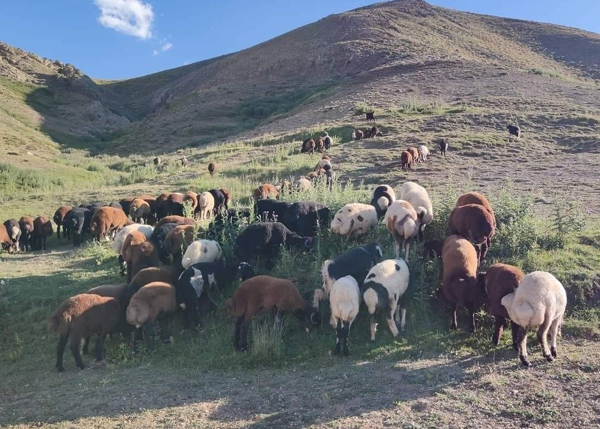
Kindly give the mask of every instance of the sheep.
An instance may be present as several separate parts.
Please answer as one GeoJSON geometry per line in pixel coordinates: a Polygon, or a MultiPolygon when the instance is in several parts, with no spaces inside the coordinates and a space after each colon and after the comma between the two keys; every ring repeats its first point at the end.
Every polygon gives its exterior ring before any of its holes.
{"type": "Polygon", "coordinates": [[[56,211],[53,217],[53,220],[57,226],[57,238],[59,239],[61,238],[60,233],[61,226],[63,226],[63,234],[65,238],[70,239],[71,229],[63,225],[64,219],[68,212],[74,208],[71,206],[60,206],[56,211]]]}
{"type": "Polygon", "coordinates": [[[184,254],[182,260],[182,264],[183,268],[187,269],[193,264],[201,262],[213,262],[222,258],[223,252],[221,247],[217,241],[201,239],[193,242],[189,245],[184,254]]]}
{"type": "MultiPolygon", "coordinates": [[[[319,176],[319,175],[324,173],[324,170],[320,168],[318,172],[310,172],[306,178],[307,179],[311,182],[316,180],[319,176]]],[[[297,181],[295,184],[298,189],[299,187],[297,181]]],[[[307,189],[311,186],[309,186],[305,189],[307,189]]]]}
{"type": "Polygon", "coordinates": [[[368,272],[372,267],[383,259],[383,255],[382,248],[377,244],[373,243],[352,249],[332,260],[327,260],[323,263],[321,272],[322,276],[322,288],[314,291],[314,299],[313,306],[318,308],[320,301],[326,299],[335,281],[345,276],[349,275],[359,282],[363,282],[368,272]]]}
{"type": "Polygon", "coordinates": [[[516,126],[509,124],[507,127],[510,136],[515,136],[517,141],[518,140],[519,140],[521,136],[521,130],[519,126],[516,126]]]}
{"type": "Polygon", "coordinates": [[[411,153],[412,157],[413,163],[416,163],[418,160],[419,156],[419,152],[417,148],[415,147],[408,147],[406,150],[411,153]]]}
{"type": "Polygon", "coordinates": [[[308,190],[311,186],[311,181],[305,177],[301,176],[294,184],[295,189],[300,192],[303,192],[308,190]]]}
{"type": "Polygon", "coordinates": [[[468,309],[470,316],[470,331],[475,332],[475,309],[481,306],[485,301],[486,296],[484,290],[480,285],[477,275],[477,255],[474,246],[467,240],[457,235],[451,235],[445,239],[442,249],[442,257],[443,271],[442,290],[446,299],[453,304],[453,313],[451,329],[455,330],[458,326],[457,319],[457,310],[459,305],[464,306],[468,309]]]}
{"type": "Polygon", "coordinates": [[[195,226],[191,225],[179,225],[172,229],[165,237],[163,244],[164,251],[167,255],[171,255],[173,265],[179,266],[181,263],[182,255],[189,244],[193,242],[197,234],[200,230],[195,226]]]}
{"type": "MultiPolygon", "coordinates": [[[[126,320],[128,324],[133,326],[137,329],[142,329],[142,333],[148,349],[153,349],[151,338],[156,320],[160,314],[174,312],[176,308],[176,297],[175,288],[172,284],[161,282],[152,282],[142,287],[132,296],[126,311],[126,320]]],[[[136,332],[134,330],[131,341],[133,350],[135,351],[135,336],[136,332]]]]}
{"type": "Polygon", "coordinates": [[[324,142],[323,138],[319,137],[315,140],[315,148],[317,152],[322,153],[324,150],[324,142]]]}
{"type": "MultiPolygon", "coordinates": [[[[492,337],[492,344],[499,345],[503,332],[503,328],[507,326],[507,320],[509,316],[501,301],[503,297],[515,291],[524,276],[523,272],[514,266],[498,263],[488,268],[487,271],[479,276],[479,280],[483,280],[486,293],[490,303],[490,313],[495,319],[494,333],[492,337]]],[[[518,324],[512,322],[512,338],[513,346],[517,351],[518,324]]]]}
{"type": "Polygon", "coordinates": [[[135,198],[131,203],[129,209],[129,215],[133,221],[142,224],[146,223],[151,213],[150,205],[144,200],[139,198],[135,198]]]}
{"type": "Polygon", "coordinates": [[[358,314],[360,306],[360,291],[357,280],[350,276],[346,276],[339,279],[332,285],[329,298],[331,311],[330,325],[336,329],[336,343],[333,354],[338,355],[341,351],[345,356],[349,356],[348,341],[349,332],[351,326],[358,314]]]}
{"type": "Polygon", "coordinates": [[[379,137],[383,136],[383,135],[379,129],[378,127],[374,126],[371,129],[371,137],[379,137]]]}
{"type": "Polygon", "coordinates": [[[356,129],[353,134],[354,136],[354,140],[359,140],[363,138],[364,136],[364,134],[362,130],[356,129]]]}
{"type": "Polygon", "coordinates": [[[80,245],[83,241],[84,233],[89,232],[92,215],[92,212],[86,208],[74,208],[65,215],[63,222],[63,229],[71,231],[73,236],[73,245],[76,247],[80,245]]]}
{"type": "Polygon", "coordinates": [[[374,112],[366,112],[366,120],[369,121],[373,121],[373,122],[375,121],[374,112]]]}
{"type": "Polygon", "coordinates": [[[174,223],[178,225],[191,225],[195,224],[196,221],[192,218],[187,218],[183,216],[175,215],[171,215],[161,218],[161,219],[155,226],[155,228],[158,228],[165,224],[172,223],[174,223]]]}
{"type": "Polygon", "coordinates": [[[326,181],[328,188],[331,192],[333,185],[333,183],[335,179],[335,173],[331,167],[332,166],[326,165],[324,168],[325,171],[326,181]]]}
{"type": "Polygon", "coordinates": [[[0,224],[0,248],[4,250],[8,250],[9,253],[12,253],[14,251],[14,247],[6,228],[3,224],[0,224]]]}
{"type": "Polygon", "coordinates": [[[330,226],[332,232],[336,234],[350,238],[358,237],[367,234],[378,222],[377,211],[372,205],[359,203],[351,203],[345,205],[335,214],[330,226]]]}
{"type": "Polygon", "coordinates": [[[19,225],[21,232],[20,242],[21,248],[26,251],[31,249],[31,240],[34,228],[33,218],[29,216],[24,216],[19,219],[19,225]]]}
{"type": "Polygon", "coordinates": [[[151,242],[146,240],[144,234],[138,231],[134,231],[128,235],[123,245],[122,251],[122,255],[127,267],[127,278],[129,282],[136,273],[145,268],[159,266],[159,255],[155,247],[151,242]]]}
{"type": "Polygon", "coordinates": [[[134,248],[149,240],[148,239],[145,234],[136,230],[134,230],[129,233],[126,236],[121,247],[119,260],[121,263],[121,275],[124,275],[126,270],[128,273],[128,281],[130,281],[132,276],[131,271],[131,264],[133,256],[133,248],[134,248]]]}
{"type": "Polygon", "coordinates": [[[390,259],[381,262],[373,267],[369,272],[365,279],[361,289],[363,299],[371,316],[370,321],[370,327],[371,341],[375,341],[376,327],[376,315],[381,311],[386,312],[386,319],[391,332],[394,337],[398,336],[399,332],[396,326],[396,322],[400,322],[400,329],[404,331],[406,323],[406,305],[400,301],[408,288],[410,275],[408,266],[404,260],[398,259],[390,259]]]}
{"type": "Polygon", "coordinates": [[[419,162],[423,162],[427,161],[427,157],[429,156],[430,152],[427,146],[425,145],[419,145],[417,149],[418,149],[419,156],[418,159],[419,162]]]}
{"type": "Polygon", "coordinates": [[[330,136],[329,136],[327,132],[324,132],[324,135],[322,136],[324,140],[324,149],[326,150],[330,150],[332,145],[332,140],[330,136]]]}
{"type": "Polygon", "coordinates": [[[154,267],[144,268],[134,275],[131,281],[127,285],[120,301],[121,301],[124,310],[126,309],[132,296],[144,286],[153,282],[164,282],[175,286],[182,271],[175,267],[167,266],[162,266],[160,267],[154,267]]]}
{"type": "Polygon", "coordinates": [[[255,315],[266,312],[272,311],[276,323],[281,320],[282,313],[288,311],[294,311],[300,320],[301,326],[307,330],[311,324],[316,324],[317,315],[309,301],[302,297],[294,284],[288,280],[263,275],[259,275],[243,281],[234,293],[232,297],[226,301],[226,307],[229,315],[237,318],[234,333],[234,348],[239,351],[248,350],[247,333],[250,322],[255,315]]]}
{"type": "Polygon", "coordinates": [[[210,192],[203,192],[200,194],[198,206],[198,211],[200,215],[200,220],[208,219],[212,216],[215,205],[215,200],[213,196],[210,192]]]}
{"type": "Polygon", "coordinates": [[[237,258],[241,261],[248,261],[260,255],[266,255],[269,264],[272,264],[271,259],[279,254],[282,244],[288,248],[294,248],[307,252],[311,250],[313,243],[313,237],[304,237],[297,234],[288,229],[285,225],[279,222],[259,222],[249,226],[236,237],[234,252],[237,258]]]}
{"type": "Polygon", "coordinates": [[[331,169],[332,167],[331,160],[329,156],[327,155],[323,155],[323,158],[316,164],[315,169],[314,171],[318,173],[319,172],[323,169],[328,165],[331,169]]]}
{"type": "Polygon", "coordinates": [[[266,199],[273,195],[276,200],[280,192],[271,184],[261,184],[253,193],[253,197],[255,200],[266,199]]]}
{"type": "Polygon", "coordinates": [[[386,213],[384,219],[384,223],[392,238],[396,258],[400,258],[400,248],[402,247],[404,251],[404,259],[408,260],[409,256],[410,240],[418,236],[420,228],[419,219],[417,213],[411,204],[404,200],[396,200],[391,204],[386,213]]]}
{"type": "Polygon", "coordinates": [[[309,202],[297,202],[290,205],[280,219],[283,224],[292,231],[302,236],[316,236],[322,229],[326,228],[329,222],[330,210],[325,206],[317,202],[307,201],[309,202]]]}
{"type": "Polygon", "coordinates": [[[441,139],[439,142],[439,144],[440,154],[445,157],[447,153],[447,151],[449,147],[449,143],[447,139],[441,139]]]}
{"type": "Polygon", "coordinates": [[[120,200],[119,201],[120,206],[121,204],[122,209],[125,214],[129,215],[129,209],[131,204],[135,198],[133,197],[126,197],[120,200]]]}
{"type": "Polygon", "coordinates": [[[503,297],[501,303],[506,309],[512,321],[519,325],[518,347],[519,357],[523,365],[527,367],[531,366],[527,352],[527,334],[529,330],[538,328],[537,337],[542,349],[542,354],[548,362],[552,362],[557,356],[557,339],[561,326],[567,303],[567,295],[563,286],[551,273],[540,271],[535,271],[523,277],[516,291],[503,297]],[[548,351],[547,336],[550,331],[551,347],[548,351]]]}
{"type": "Polygon", "coordinates": [[[404,170],[408,170],[412,169],[413,158],[411,153],[408,151],[402,151],[401,154],[401,168],[404,170]]]}
{"type": "Polygon", "coordinates": [[[66,300],[59,306],[48,320],[49,329],[59,336],[57,348],[56,368],[60,372],[64,372],[63,359],[64,349],[70,335],[71,337],[70,347],[77,366],[81,369],[85,368],[80,352],[81,340],[96,334],[95,357],[98,362],[103,361],[103,344],[106,336],[118,328],[121,310],[118,301],[114,298],[101,296],[93,294],[80,294],[66,300]]]}
{"type": "Polygon", "coordinates": [[[158,252],[159,258],[163,263],[168,264],[168,256],[165,249],[164,245],[164,241],[168,233],[178,225],[180,225],[176,223],[168,223],[155,227],[149,240],[153,243],[158,252]]]}
{"type": "Polygon", "coordinates": [[[126,283],[120,283],[122,284],[106,285],[102,285],[94,287],[84,293],[89,294],[100,295],[98,296],[117,298],[115,299],[120,300],[125,292],[128,284],[126,283]]]}
{"type": "Polygon", "coordinates": [[[161,219],[169,215],[168,211],[169,209],[168,203],[167,201],[169,197],[170,193],[162,193],[155,199],[154,206],[154,211],[156,215],[157,219],[161,219]]]}
{"type": "Polygon", "coordinates": [[[286,211],[291,207],[291,203],[275,200],[263,199],[265,200],[258,200],[255,204],[254,211],[256,216],[257,216],[263,221],[279,221],[281,222],[284,218],[286,211]]]}
{"type": "Polygon", "coordinates": [[[208,170],[211,176],[216,172],[216,164],[214,162],[210,162],[208,165],[208,170]]]}
{"type": "Polygon", "coordinates": [[[7,232],[12,243],[12,246],[17,252],[21,249],[19,248],[21,235],[21,229],[17,220],[13,219],[8,219],[10,220],[5,221],[3,225],[5,226],[7,232]]]}
{"type": "Polygon", "coordinates": [[[492,215],[494,228],[496,224],[495,214],[493,209],[491,205],[487,199],[484,195],[478,192],[473,191],[461,195],[457,200],[455,207],[463,206],[469,204],[477,204],[482,206],[492,215]]]}
{"type": "Polygon", "coordinates": [[[240,282],[242,282],[246,280],[255,276],[256,276],[255,272],[251,265],[246,262],[242,262],[238,265],[236,275],[240,282]]]}
{"type": "Polygon", "coordinates": [[[232,196],[230,191],[228,189],[224,188],[220,188],[219,191],[223,194],[224,198],[224,199],[222,206],[226,209],[224,210],[229,210],[229,204],[232,200],[232,196]]]}
{"type": "Polygon", "coordinates": [[[152,226],[139,224],[134,223],[125,227],[119,231],[116,235],[112,246],[115,253],[119,255],[121,254],[121,249],[126,238],[128,234],[134,231],[138,231],[143,233],[148,240],[152,236],[154,229],[152,226]]]}
{"type": "Polygon", "coordinates": [[[220,212],[223,208],[228,211],[228,205],[231,199],[231,195],[228,190],[224,189],[212,189],[208,191],[214,198],[214,206],[213,210],[215,214],[220,212]]]}
{"type": "Polygon", "coordinates": [[[478,260],[480,264],[485,257],[489,248],[492,238],[495,232],[495,223],[492,214],[482,206],[477,204],[468,204],[453,209],[449,216],[448,225],[452,234],[459,235],[478,244],[478,260]]]}
{"type": "Polygon", "coordinates": [[[165,203],[167,215],[175,215],[184,216],[184,208],[183,204],[184,200],[184,194],[180,193],[172,193],[168,195],[165,203]]]}
{"type": "Polygon", "coordinates": [[[391,186],[387,185],[379,185],[374,189],[372,198],[370,204],[375,207],[377,214],[378,219],[381,219],[385,214],[390,205],[396,200],[395,192],[391,186]]]}
{"type": "Polygon", "coordinates": [[[280,185],[279,187],[279,191],[281,195],[282,195],[291,194],[292,184],[289,180],[284,180],[286,179],[282,180],[280,185]]]}
{"type": "Polygon", "coordinates": [[[400,199],[401,199],[410,203],[416,212],[418,217],[418,223],[420,224],[419,233],[419,238],[422,239],[425,227],[433,221],[433,210],[432,203],[426,189],[419,185],[413,182],[407,182],[402,185],[400,199]]]}
{"type": "Polygon", "coordinates": [[[316,145],[315,141],[311,138],[304,140],[301,149],[301,153],[308,153],[312,155],[314,152],[316,145]]]}
{"type": "Polygon", "coordinates": [[[180,161],[181,161],[181,165],[183,169],[184,168],[188,166],[189,164],[189,162],[186,156],[183,156],[180,161]]]}
{"type": "Polygon", "coordinates": [[[103,237],[108,237],[108,234],[116,232],[125,226],[131,225],[133,223],[122,210],[109,207],[101,207],[94,213],[90,222],[90,231],[93,236],[95,236],[98,241],[103,237]]]}
{"type": "Polygon", "coordinates": [[[46,242],[47,238],[53,234],[53,229],[52,224],[49,218],[45,216],[39,216],[34,219],[33,224],[34,227],[32,235],[32,247],[37,250],[46,250],[46,242]]]}
{"type": "Polygon", "coordinates": [[[367,129],[369,128],[363,130],[364,137],[365,139],[373,137],[371,129],[367,129]]]}
{"type": "Polygon", "coordinates": [[[155,157],[153,160],[154,165],[157,166],[161,165],[162,160],[161,159],[160,157],[155,157]]]}
{"type": "Polygon", "coordinates": [[[442,254],[443,240],[427,240],[423,245],[423,250],[422,254],[423,258],[430,258],[436,256],[441,258],[442,254]]]}

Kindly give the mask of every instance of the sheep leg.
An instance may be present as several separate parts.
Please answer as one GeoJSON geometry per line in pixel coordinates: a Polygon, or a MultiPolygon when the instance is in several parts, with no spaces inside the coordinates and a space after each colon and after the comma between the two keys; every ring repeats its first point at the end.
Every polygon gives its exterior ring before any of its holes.
{"type": "Polygon", "coordinates": [[[466,307],[469,313],[470,327],[470,333],[474,333],[476,329],[475,322],[475,308],[474,304],[471,302],[466,304],[466,307]]]}
{"type": "Polygon", "coordinates": [[[104,342],[106,335],[98,335],[96,339],[95,346],[95,354],[96,362],[101,362],[103,359],[103,355],[104,353],[103,348],[104,342]]]}
{"type": "Polygon", "coordinates": [[[68,340],[68,334],[64,335],[60,335],[57,347],[56,363],[56,367],[59,372],[63,372],[65,370],[63,364],[63,356],[65,347],[68,340]]]}
{"type": "Polygon", "coordinates": [[[557,356],[557,339],[558,333],[561,323],[561,318],[558,318],[553,321],[551,326],[550,329],[551,345],[551,349],[550,349],[552,357],[556,358],[557,356]]]}
{"type": "Polygon", "coordinates": [[[400,257],[400,244],[393,236],[392,238],[393,244],[395,256],[398,260],[400,257]]]}
{"type": "Polygon", "coordinates": [[[78,368],[82,369],[86,368],[82,360],[80,352],[81,342],[81,338],[78,338],[74,336],[72,336],[70,345],[72,354],[73,354],[76,364],[78,368]]]}
{"type": "MultiPolygon", "coordinates": [[[[377,325],[376,320],[376,316],[375,314],[371,314],[370,317],[370,327],[371,341],[375,341],[376,329],[377,325]]],[[[337,346],[337,341],[336,344],[337,346]]]]}
{"type": "Polygon", "coordinates": [[[405,240],[404,249],[405,256],[404,259],[407,263],[408,262],[409,254],[409,250],[410,244],[409,240],[405,240]]]}
{"type": "Polygon", "coordinates": [[[239,351],[240,349],[240,336],[241,326],[243,322],[243,317],[239,317],[241,318],[238,318],[235,324],[234,337],[234,348],[239,351]]]}
{"type": "Polygon", "coordinates": [[[551,324],[550,320],[546,316],[546,318],[542,324],[539,328],[537,332],[537,338],[542,350],[542,354],[548,362],[553,362],[554,358],[551,354],[547,342],[547,337],[549,329],[551,324]]]}
{"type": "Polygon", "coordinates": [[[247,351],[248,349],[248,343],[247,339],[248,333],[248,322],[246,322],[243,318],[240,328],[240,346],[239,350],[243,351],[247,351]]]}
{"type": "Polygon", "coordinates": [[[515,351],[518,351],[518,343],[519,329],[519,325],[511,321],[512,342],[512,346],[515,351]]]}
{"type": "Polygon", "coordinates": [[[336,344],[334,350],[334,355],[339,355],[341,350],[341,337],[340,339],[342,328],[342,323],[340,319],[337,320],[336,333],[336,344]]]}
{"type": "Polygon", "coordinates": [[[394,314],[396,309],[394,308],[390,310],[390,314],[386,316],[387,322],[393,337],[397,337],[399,333],[398,329],[394,320],[394,314]]]}
{"type": "Polygon", "coordinates": [[[154,350],[154,343],[152,337],[152,336],[154,329],[154,323],[146,323],[142,328],[142,333],[144,341],[148,350],[154,350]]]}
{"type": "Polygon", "coordinates": [[[121,276],[125,276],[126,270],[126,264],[121,254],[118,257],[118,261],[120,268],[120,272],[121,276]]]}
{"type": "Polygon", "coordinates": [[[84,355],[88,355],[89,351],[89,346],[90,336],[88,336],[84,338],[84,340],[82,350],[82,351],[84,355]]]}
{"type": "Polygon", "coordinates": [[[346,322],[348,323],[348,327],[344,331],[343,336],[344,334],[343,341],[343,352],[344,356],[349,356],[349,333],[352,322],[351,320],[350,322],[346,322]]]}
{"type": "Polygon", "coordinates": [[[453,313],[451,325],[451,330],[456,330],[458,326],[457,321],[457,314],[458,304],[455,304],[453,309],[453,313]]]}
{"type": "Polygon", "coordinates": [[[486,237],[486,241],[484,241],[481,245],[480,260],[479,262],[481,266],[481,264],[486,256],[489,249],[488,240],[486,237]]]}
{"type": "Polygon", "coordinates": [[[402,307],[401,310],[401,314],[400,329],[403,333],[404,332],[406,324],[406,308],[402,307]]]}
{"type": "Polygon", "coordinates": [[[60,234],[60,229],[61,225],[59,224],[57,224],[57,238],[60,240],[61,239],[60,234]]]}
{"type": "Polygon", "coordinates": [[[43,250],[46,250],[46,243],[47,237],[45,236],[43,237],[42,238],[42,246],[43,250]]]}
{"type": "Polygon", "coordinates": [[[283,323],[282,313],[280,310],[276,309],[274,309],[273,312],[274,324],[274,328],[278,326],[281,327],[283,323]]]}
{"type": "Polygon", "coordinates": [[[528,328],[524,328],[519,326],[519,333],[517,341],[518,341],[518,347],[519,357],[523,366],[528,367],[532,365],[528,359],[527,348],[527,338],[528,328]]]}
{"type": "Polygon", "coordinates": [[[496,316],[495,318],[494,333],[492,337],[492,344],[496,345],[496,346],[500,344],[500,342],[503,332],[504,325],[506,321],[503,317],[496,316]]]}

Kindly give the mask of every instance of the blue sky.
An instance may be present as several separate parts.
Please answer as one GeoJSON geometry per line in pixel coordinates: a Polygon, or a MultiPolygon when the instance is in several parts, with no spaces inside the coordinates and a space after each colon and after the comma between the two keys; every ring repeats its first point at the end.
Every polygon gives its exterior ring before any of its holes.
{"type": "MultiPolygon", "coordinates": [[[[368,0],[94,0],[23,0],[2,2],[0,9],[0,40],[46,57],[72,63],[94,78],[115,79],[139,76],[244,49],[329,15],[373,3],[368,0]]],[[[471,12],[561,24],[600,32],[600,0],[429,0],[432,4],[471,12]]]]}

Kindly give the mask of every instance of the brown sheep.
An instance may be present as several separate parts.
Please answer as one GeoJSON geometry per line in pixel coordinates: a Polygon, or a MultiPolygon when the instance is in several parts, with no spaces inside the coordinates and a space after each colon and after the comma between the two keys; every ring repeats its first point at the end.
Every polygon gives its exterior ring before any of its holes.
{"type": "MultiPolygon", "coordinates": [[[[501,263],[497,263],[488,268],[488,270],[480,276],[480,281],[484,280],[485,290],[490,303],[490,314],[494,316],[495,322],[494,333],[492,339],[492,344],[499,345],[503,332],[503,328],[507,327],[507,323],[510,319],[509,315],[505,307],[501,303],[503,297],[515,291],[523,278],[524,274],[521,270],[513,266],[501,263]]],[[[517,349],[517,341],[519,325],[513,322],[511,325],[512,331],[512,338],[513,348],[517,349]]]]}
{"type": "Polygon", "coordinates": [[[311,137],[303,142],[301,149],[301,153],[306,153],[313,154],[315,150],[316,146],[315,142],[311,137]]]}
{"type": "Polygon", "coordinates": [[[9,219],[3,223],[10,238],[12,243],[12,246],[17,253],[20,249],[19,248],[21,236],[22,234],[18,220],[13,219],[9,219]]]}
{"type": "MultiPolygon", "coordinates": [[[[153,196],[145,194],[138,197],[136,198],[139,198],[145,201],[149,205],[150,209],[150,214],[147,220],[148,225],[149,224],[154,224],[156,219],[156,202],[157,198],[153,196]]],[[[123,207],[123,209],[125,213],[129,213],[129,210],[125,211],[125,207],[123,207]]]]}
{"type": "Polygon", "coordinates": [[[183,201],[184,205],[188,202],[188,204],[191,204],[191,208],[192,212],[195,212],[197,207],[198,207],[198,194],[192,191],[187,191],[184,195],[183,201]]]}
{"type": "Polygon", "coordinates": [[[374,137],[379,137],[383,136],[383,135],[379,128],[375,126],[373,126],[371,130],[371,136],[374,137]]]}
{"type": "Polygon", "coordinates": [[[228,189],[222,188],[220,189],[219,189],[225,197],[225,199],[223,205],[225,207],[225,211],[229,209],[229,204],[230,204],[232,200],[232,196],[230,191],[228,189]]]}
{"type": "Polygon", "coordinates": [[[371,129],[367,129],[369,128],[363,130],[364,137],[365,139],[373,137],[371,131],[371,129]]]}
{"type": "Polygon", "coordinates": [[[9,253],[12,253],[14,251],[14,247],[6,228],[3,224],[0,224],[0,245],[3,250],[8,250],[9,253]]]}
{"type": "Polygon", "coordinates": [[[129,209],[131,204],[135,198],[133,197],[126,197],[119,200],[119,204],[120,204],[124,213],[129,214],[129,209]]]}
{"type": "MultiPolygon", "coordinates": [[[[53,219],[57,226],[57,238],[60,239],[60,229],[62,225],[65,215],[74,207],[70,206],[60,206],[56,211],[54,215],[53,219]]],[[[70,239],[70,229],[63,226],[65,238],[70,239]]]]}
{"type": "Polygon", "coordinates": [[[31,249],[31,240],[34,228],[33,218],[29,216],[24,216],[19,219],[19,226],[21,230],[21,248],[26,251],[31,249]]]}
{"type": "Polygon", "coordinates": [[[165,224],[169,223],[186,224],[188,225],[195,224],[195,220],[191,218],[187,218],[182,216],[175,215],[172,215],[164,217],[155,225],[155,229],[165,224]]]}
{"type": "Polygon", "coordinates": [[[133,220],[135,222],[145,224],[151,214],[150,204],[144,200],[140,198],[136,198],[131,202],[129,210],[129,215],[133,220]]]}
{"type": "Polygon", "coordinates": [[[408,147],[406,150],[411,153],[413,161],[414,162],[415,162],[419,159],[419,155],[418,148],[414,147],[408,147]]]}
{"type": "Polygon", "coordinates": [[[288,311],[295,311],[301,318],[301,322],[305,323],[307,316],[313,318],[313,308],[311,303],[303,298],[296,287],[291,281],[263,275],[259,275],[243,281],[231,297],[226,303],[226,307],[230,315],[237,318],[234,335],[234,347],[238,350],[247,350],[247,332],[249,324],[255,315],[272,311],[276,321],[280,319],[283,312],[288,311]]]}
{"type": "Polygon", "coordinates": [[[404,170],[408,169],[412,169],[413,159],[412,154],[408,151],[402,151],[401,154],[401,168],[404,170]]]}
{"type": "Polygon", "coordinates": [[[46,250],[46,242],[47,238],[53,234],[53,229],[52,224],[49,218],[45,216],[38,216],[33,222],[34,227],[32,235],[32,247],[38,250],[46,250]]]}
{"type": "Polygon", "coordinates": [[[115,298],[120,301],[127,287],[127,283],[121,283],[123,284],[109,285],[102,285],[94,287],[85,292],[87,294],[99,295],[99,296],[115,298]]]}
{"type": "Polygon", "coordinates": [[[317,152],[322,153],[324,150],[324,142],[323,138],[319,137],[318,137],[315,142],[315,148],[317,152]]]}
{"type": "Polygon", "coordinates": [[[108,234],[115,233],[122,228],[133,223],[122,210],[110,207],[100,207],[93,215],[90,224],[90,231],[93,236],[95,236],[98,241],[103,237],[108,237],[108,234]]]}
{"type": "Polygon", "coordinates": [[[154,165],[157,166],[161,165],[162,160],[161,159],[160,157],[155,157],[153,160],[154,165]]]}
{"type": "Polygon", "coordinates": [[[216,172],[216,164],[214,162],[210,162],[208,165],[208,170],[211,176],[216,172]]]}
{"type": "Polygon", "coordinates": [[[145,285],[154,282],[163,282],[176,285],[182,270],[176,268],[171,266],[163,266],[159,267],[151,267],[140,270],[132,279],[126,287],[122,302],[125,310],[132,296],[145,285]]]}
{"type": "Polygon", "coordinates": [[[158,253],[152,243],[148,241],[145,235],[138,231],[134,231],[127,236],[122,247],[121,253],[127,267],[127,278],[129,282],[136,273],[145,268],[159,265],[159,260],[158,253]]]}
{"type": "Polygon", "coordinates": [[[448,225],[452,234],[459,235],[478,244],[478,259],[481,264],[486,255],[493,236],[495,232],[495,222],[492,214],[482,206],[477,204],[468,204],[466,205],[457,207],[453,209],[449,217],[448,225]]]}
{"type": "Polygon", "coordinates": [[[170,194],[171,193],[161,193],[155,200],[154,206],[154,210],[156,214],[157,219],[159,220],[168,215],[168,205],[167,200],[170,194]]]}
{"type": "Polygon", "coordinates": [[[180,225],[168,232],[164,240],[163,246],[166,253],[172,256],[173,265],[179,267],[181,266],[181,261],[183,253],[189,244],[193,242],[197,237],[197,228],[193,225],[180,225]]]}
{"type": "Polygon", "coordinates": [[[171,193],[167,198],[166,204],[167,210],[167,215],[176,215],[183,216],[184,214],[183,208],[184,194],[182,193],[171,193]]]}
{"type": "Polygon", "coordinates": [[[487,199],[483,194],[476,192],[469,192],[460,196],[457,200],[455,207],[463,206],[469,204],[477,204],[482,206],[489,211],[492,216],[494,223],[494,227],[496,227],[496,221],[494,211],[491,205],[487,199]]]}
{"type": "Polygon", "coordinates": [[[354,140],[359,140],[363,138],[364,136],[364,134],[362,130],[356,129],[353,134],[354,136],[354,140]]]}
{"type": "Polygon", "coordinates": [[[253,196],[255,200],[264,199],[268,199],[272,195],[276,200],[280,192],[271,184],[262,184],[253,192],[253,196]]]}
{"type": "Polygon", "coordinates": [[[81,294],[70,298],[62,303],[48,320],[49,329],[59,336],[57,351],[56,367],[59,372],[64,371],[63,360],[63,355],[67,340],[71,335],[71,350],[77,366],[81,369],[85,368],[80,353],[81,340],[96,334],[96,361],[103,361],[103,345],[106,335],[117,330],[121,317],[121,310],[117,299],[91,294],[81,294]]]}
{"type": "Polygon", "coordinates": [[[468,309],[470,316],[470,331],[474,333],[475,329],[474,315],[476,308],[480,307],[485,301],[485,292],[479,284],[477,276],[477,268],[478,264],[476,251],[473,245],[467,240],[457,235],[450,235],[444,242],[442,249],[442,257],[443,271],[442,290],[446,299],[453,304],[453,313],[451,329],[457,329],[457,310],[459,306],[464,306],[468,309]]]}

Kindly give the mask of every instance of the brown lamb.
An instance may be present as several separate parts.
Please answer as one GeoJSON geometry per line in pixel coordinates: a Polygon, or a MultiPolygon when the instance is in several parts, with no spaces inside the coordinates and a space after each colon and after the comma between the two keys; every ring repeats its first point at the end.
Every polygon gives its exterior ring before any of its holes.
{"type": "Polygon", "coordinates": [[[153,244],[147,240],[144,234],[138,231],[135,231],[127,235],[121,250],[122,255],[127,267],[127,278],[129,283],[134,275],[142,269],[153,266],[156,267],[159,265],[159,256],[153,244]]]}
{"type": "Polygon", "coordinates": [[[131,202],[129,210],[129,215],[134,221],[142,224],[146,223],[151,214],[151,210],[150,205],[148,202],[141,198],[136,198],[131,202]]]}
{"type": "Polygon", "coordinates": [[[130,225],[133,223],[122,210],[111,207],[101,207],[93,214],[90,224],[90,233],[99,240],[103,237],[106,237],[110,234],[116,232],[125,226],[130,225]]]}
{"type": "Polygon", "coordinates": [[[32,217],[28,216],[24,216],[19,219],[19,224],[21,231],[21,247],[26,251],[31,245],[31,239],[33,234],[34,228],[34,221],[32,217]]]}
{"type": "Polygon", "coordinates": [[[486,209],[482,206],[477,204],[468,204],[453,209],[449,217],[448,225],[452,234],[459,235],[478,244],[478,259],[480,263],[482,262],[488,252],[491,240],[495,233],[495,223],[493,215],[486,209]]]}
{"type": "Polygon", "coordinates": [[[197,230],[194,225],[179,225],[169,231],[165,237],[163,245],[166,253],[172,255],[173,260],[173,264],[181,265],[181,258],[186,247],[195,240],[197,230]]]}
{"type": "Polygon", "coordinates": [[[411,153],[413,161],[416,161],[419,157],[419,153],[417,148],[413,147],[409,147],[408,146],[407,151],[411,153]]]}
{"type": "Polygon", "coordinates": [[[53,229],[52,224],[49,218],[45,216],[39,216],[34,219],[33,224],[32,241],[32,245],[35,249],[39,249],[46,250],[46,242],[47,238],[53,234],[53,229]]]}
{"type": "MultiPolygon", "coordinates": [[[[64,218],[69,211],[74,207],[70,206],[60,206],[56,211],[54,215],[53,219],[57,226],[57,238],[60,239],[60,231],[64,218]]],[[[66,238],[70,238],[70,232],[64,231],[66,238]]]]}
{"type": "Polygon", "coordinates": [[[253,192],[253,196],[255,200],[264,199],[268,199],[270,195],[274,197],[274,198],[278,198],[279,193],[275,186],[271,184],[262,184],[253,192]]]}
{"type": "Polygon", "coordinates": [[[401,154],[401,168],[404,170],[408,169],[412,169],[413,159],[413,158],[412,154],[408,151],[402,151],[401,154]]]}

